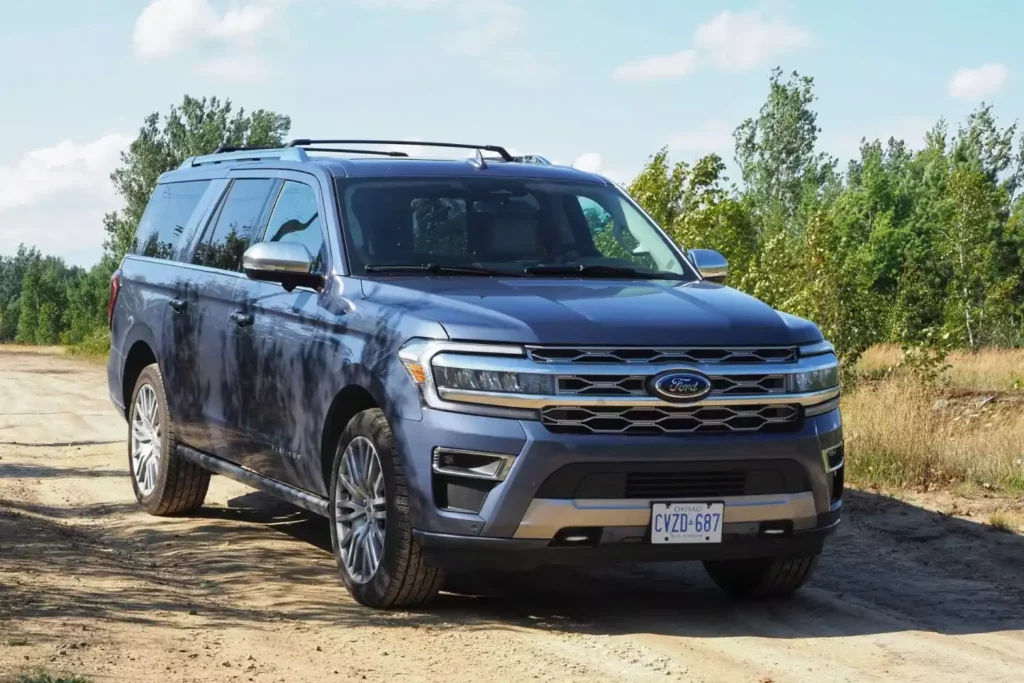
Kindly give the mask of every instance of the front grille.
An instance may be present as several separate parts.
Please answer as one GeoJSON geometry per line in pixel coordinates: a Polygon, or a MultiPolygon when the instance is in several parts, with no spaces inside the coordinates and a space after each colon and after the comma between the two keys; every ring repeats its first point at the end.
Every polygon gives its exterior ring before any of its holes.
{"type": "Polygon", "coordinates": [[[708,471],[691,473],[651,472],[631,472],[626,475],[624,497],[631,499],[685,498],[690,497],[714,497],[741,496],[746,494],[747,473],[742,471],[708,471]]]}
{"type": "MultiPolygon", "coordinates": [[[[650,395],[646,388],[647,376],[627,375],[584,375],[562,375],[557,378],[557,394],[564,395],[622,397],[650,395]]],[[[786,375],[723,375],[709,378],[712,384],[711,396],[741,395],[754,396],[786,393],[786,375]]]]}
{"type": "Polygon", "coordinates": [[[542,410],[542,422],[551,432],[585,434],[644,434],[648,435],[671,434],[753,432],[788,430],[798,425],[800,417],[799,407],[792,405],[738,405],[734,406],[652,407],[549,407],[542,410]]]}
{"type": "Polygon", "coordinates": [[[653,348],[631,347],[528,347],[527,352],[532,361],[540,363],[614,364],[618,363],[677,364],[752,364],[797,362],[797,351],[795,347],[709,348],[653,348]]]}

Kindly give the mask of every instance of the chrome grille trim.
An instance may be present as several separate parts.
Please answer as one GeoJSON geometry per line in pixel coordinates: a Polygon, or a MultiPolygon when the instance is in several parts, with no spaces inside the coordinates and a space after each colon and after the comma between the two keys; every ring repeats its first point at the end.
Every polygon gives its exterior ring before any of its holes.
{"type": "MultiPolygon", "coordinates": [[[[651,375],[580,375],[559,375],[556,379],[556,393],[560,396],[650,396],[645,384],[651,375]]],[[[712,386],[711,396],[743,395],[755,398],[759,396],[786,393],[786,375],[780,374],[768,375],[715,375],[709,376],[712,386]]]]}
{"type": "Polygon", "coordinates": [[[527,358],[536,363],[569,364],[649,364],[656,365],[679,364],[687,365],[700,364],[742,364],[795,363],[798,359],[798,347],[738,347],[730,348],[696,347],[665,348],[657,347],[592,347],[526,346],[527,358]]]}
{"type": "Polygon", "coordinates": [[[551,431],[598,434],[678,434],[746,432],[759,432],[773,425],[797,424],[800,418],[799,406],[784,405],[744,405],[726,406],[658,407],[589,408],[577,406],[548,407],[541,412],[542,423],[551,431]]]}

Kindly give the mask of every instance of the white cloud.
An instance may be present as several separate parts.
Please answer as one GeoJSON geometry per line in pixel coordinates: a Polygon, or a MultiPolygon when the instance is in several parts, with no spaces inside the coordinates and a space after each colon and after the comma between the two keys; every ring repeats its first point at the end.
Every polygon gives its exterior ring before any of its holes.
{"type": "Polygon", "coordinates": [[[698,51],[708,54],[719,67],[726,70],[746,70],[762,66],[781,54],[805,46],[809,41],[809,34],[805,29],[790,24],[781,18],[765,19],[760,11],[753,10],[736,13],[727,10],[722,12],[711,21],[698,27],[694,35],[694,43],[698,51]]]}
{"type": "Polygon", "coordinates": [[[71,256],[77,264],[88,265],[93,260],[104,237],[102,218],[104,213],[115,208],[118,202],[113,193],[108,174],[118,165],[120,152],[130,144],[130,135],[110,134],[91,142],[82,143],[66,140],[53,146],[29,152],[13,163],[0,168],[0,249],[11,252],[21,243],[38,246],[43,252],[71,256]]]}
{"type": "Polygon", "coordinates": [[[601,170],[602,158],[600,154],[592,152],[581,154],[573,163],[573,167],[584,172],[597,173],[601,170]]]}
{"type": "Polygon", "coordinates": [[[615,69],[612,76],[618,80],[640,81],[676,78],[689,74],[695,68],[697,61],[696,51],[687,49],[668,55],[650,57],[645,59],[625,63],[615,69]]]}
{"type": "Polygon", "coordinates": [[[92,142],[81,144],[66,140],[52,147],[30,151],[12,165],[0,166],[0,213],[8,209],[35,204],[54,195],[75,190],[109,193],[110,188],[108,175],[118,163],[120,153],[131,141],[130,137],[119,134],[110,134],[92,142]]]}
{"type": "Polygon", "coordinates": [[[186,50],[198,42],[224,43],[234,46],[251,46],[256,38],[270,27],[282,2],[278,0],[257,0],[233,6],[221,14],[215,11],[208,0],[153,0],[142,11],[134,24],[133,43],[136,54],[143,58],[158,58],[167,57],[186,50]]]}
{"type": "Polygon", "coordinates": [[[781,18],[766,18],[760,10],[750,10],[736,13],[728,10],[720,13],[710,21],[698,26],[693,35],[692,47],[666,55],[659,55],[625,63],[613,70],[613,77],[620,80],[656,80],[678,78],[690,74],[699,63],[709,61],[721,69],[731,71],[748,70],[762,66],[782,54],[809,44],[810,35],[804,28],[793,25],[781,18]]]}
{"type": "Polygon", "coordinates": [[[970,100],[979,100],[996,92],[1004,85],[1009,73],[1008,69],[1004,64],[994,63],[987,63],[975,69],[965,68],[958,68],[952,76],[948,86],[948,94],[953,97],[970,100]]]}
{"type": "Polygon", "coordinates": [[[598,174],[608,179],[617,184],[623,184],[625,181],[625,175],[616,170],[604,168],[604,161],[600,154],[593,152],[589,152],[581,155],[573,162],[572,167],[585,172],[598,174]]]}
{"type": "Polygon", "coordinates": [[[241,53],[217,56],[203,62],[199,67],[200,72],[208,76],[234,82],[247,83],[257,82],[265,78],[274,70],[268,59],[258,55],[241,53]]]}
{"type": "Polygon", "coordinates": [[[702,124],[699,129],[677,133],[670,136],[668,142],[669,146],[678,150],[695,155],[702,155],[715,152],[724,158],[728,157],[734,143],[732,135],[733,127],[720,120],[708,120],[702,124]]]}

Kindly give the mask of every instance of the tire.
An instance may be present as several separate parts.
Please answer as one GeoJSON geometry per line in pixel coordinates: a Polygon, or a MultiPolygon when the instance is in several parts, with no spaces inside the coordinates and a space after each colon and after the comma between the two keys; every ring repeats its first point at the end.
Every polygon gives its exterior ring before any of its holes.
{"type": "Polygon", "coordinates": [[[811,577],[818,562],[819,555],[815,554],[807,557],[780,559],[767,558],[731,561],[705,561],[704,567],[711,579],[722,589],[734,597],[768,597],[789,595],[800,589],[811,577]]]}
{"type": "Polygon", "coordinates": [[[409,493],[403,467],[392,432],[381,409],[372,409],[357,414],[346,427],[338,444],[331,472],[330,511],[332,545],[343,583],[357,602],[371,608],[385,609],[425,605],[437,595],[444,580],[444,570],[430,566],[412,536],[412,526],[409,508],[409,493]],[[357,481],[365,465],[371,476],[363,476],[363,482],[357,481]],[[359,506],[358,501],[371,500],[371,505],[359,506]],[[372,495],[368,497],[359,492],[372,489],[372,495]],[[378,563],[373,567],[373,552],[378,563]],[[360,550],[359,538],[365,539],[360,550]],[[370,511],[365,516],[359,508],[370,511]],[[364,565],[363,558],[371,558],[364,565]]]}
{"type": "Polygon", "coordinates": [[[136,499],[145,511],[156,516],[179,515],[194,511],[203,504],[209,485],[210,473],[198,466],[182,459],[176,454],[177,429],[168,411],[163,379],[157,364],[151,364],[142,370],[134,388],[128,414],[128,460],[130,476],[136,499]],[[158,448],[154,452],[145,446],[153,442],[153,429],[147,430],[147,415],[156,419],[158,448]],[[155,463],[151,453],[156,455],[155,463]]]}

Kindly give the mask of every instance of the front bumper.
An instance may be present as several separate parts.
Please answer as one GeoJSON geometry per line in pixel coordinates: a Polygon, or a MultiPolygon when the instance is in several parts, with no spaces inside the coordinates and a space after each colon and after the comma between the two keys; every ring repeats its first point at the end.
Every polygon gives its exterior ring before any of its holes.
{"type": "MultiPolygon", "coordinates": [[[[759,534],[759,525],[748,523],[727,523],[723,529],[722,544],[651,545],[642,535],[631,541],[622,541],[572,547],[544,539],[474,537],[435,533],[415,529],[414,537],[433,564],[453,569],[521,571],[552,565],[596,565],[638,562],[732,560],[767,558],[807,557],[821,552],[826,538],[840,525],[840,504],[836,503],[834,511],[818,516],[813,527],[778,537],[759,534]]],[[[641,533],[641,527],[632,530],[641,533]]]]}
{"type": "MultiPolygon", "coordinates": [[[[842,443],[841,419],[838,411],[804,419],[798,430],[786,433],[722,434],[675,436],[624,436],[555,434],[538,422],[467,415],[425,408],[422,421],[396,419],[391,426],[404,456],[414,528],[425,547],[446,546],[459,537],[513,555],[525,550],[541,550],[554,560],[568,551],[590,551],[615,555],[621,552],[633,560],[646,555],[699,553],[704,555],[727,552],[789,553],[820,537],[838,519],[840,503],[831,490],[833,478],[823,462],[823,452],[842,443]],[[654,550],[642,540],[650,517],[650,499],[638,496],[574,495],[576,489],[550,485],[570,466],[670,469],[699,465],[717,468],[787,464],[786,490],[763,491],[758,495],[713,498],[726,501],[723,544],[714,546],[686,546],[654,550]],[[432,462],[435,446],[515,456],[504,480],[492,486],[477,512],[440,508],[432,462]],[[593,548],[549,548],[561,529],[580,527],[599,529],[612,536],[593,548]],[[787,538],[759,538],[762,522],[786,522],[787,538]],[[621,548],[603,547],[621,543],[621,548]],[[795,470],[799,484],[793,484],[795,470]]],[[[686,496],[673,496],[671,500],[687,500],[686,496]]]]}

